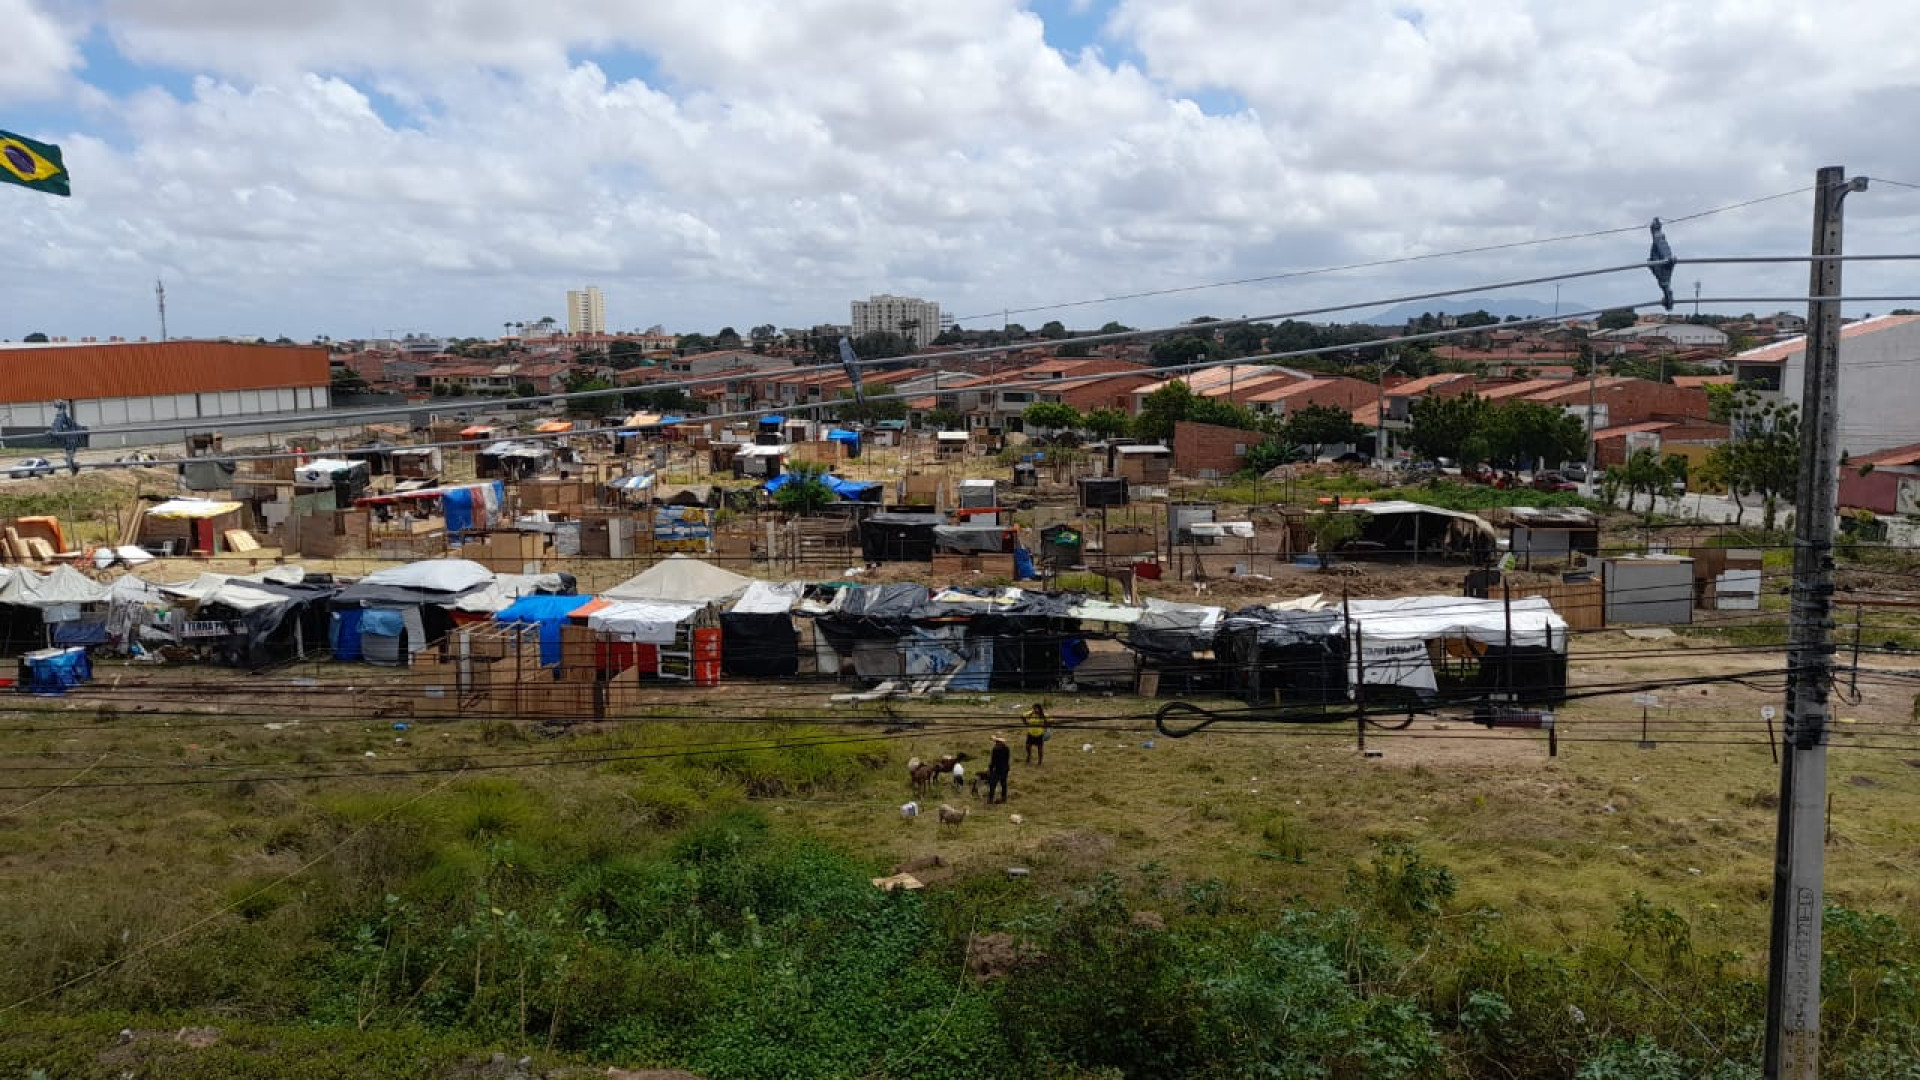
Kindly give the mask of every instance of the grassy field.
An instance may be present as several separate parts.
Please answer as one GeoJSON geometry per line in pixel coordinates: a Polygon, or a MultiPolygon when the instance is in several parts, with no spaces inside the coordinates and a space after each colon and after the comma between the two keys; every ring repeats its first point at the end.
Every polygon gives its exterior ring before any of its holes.
{"type": "MultiPolygon", "coordinates": [[[[741,686],[671,699],[654,718],[552,731],[512,722],[365,720],[375,671],[338,667],[295,705],[244,683],[115,690],[5,717],[0,799],[0,1073],[73,1076],[174,1075],[479,1076],[495,1051],[548,1077],[610,1066],[689,1065],[704,1075],[1254,1075],[1198,1060],[1331,1062],[1330,1075],[1551,1076],[1584,1068],[1738,1070],[1752,1048],[1751,991],[1763,962],[1776,776],[1757,709],[1778,694],[1730,683],[1663,691],[1641,748],[1641,709],[1615,697],[1566,707],[1558,758],[1538,733],[1490,733],[1459,720],[1420,716],[1405,732],[1368,731],[1362,757],[1353,730],[1224,723],[1182,740],[1156,733],[1135,698],[1061,696],[1044,766],[1021,762],[1018,714],[1029,698],[980,695],[834,723],[822,687],[741,686]],[[929,812],[903,819],[906,759],[962,751],[978,772],[995,729],[1016,744],[1011,800],[991,807],[962,789],[925,796],[929,812]],[[1327,975],[1308,995],[1332,1027],[1285,1045],[1257,1043],[1301,971],[1327,975]],[[914,896],[882,894],[865,881],[908,866],[928,887],[914,896]],[[979,1060],[982,1046],[1034,1059],[1031,1073],[979,1060]],[[941,800],[970,811],[957,827],[930,813],[941,800]],[[1594,1023],[1575,1031],[1563,1016],[1573,1000],[1594,1023]],[[1518,1038],[1511,1046],[1488,1030],[1488,1009],[1518,1038]],[[1113,1016],[1065,1021],[1098,1003],[1113,1016]]],[[[1878,1070],[1910,1049],[1912,1007],[1857,972],[1906,970],[1920,856],[1920,759],[1911,689],[1872,680],[1835,740],[1828,881],[1849,963],[1828,979],[1847,1068],[1878,1070]]],[[[1579,680],[1591,685],[1750,672],[1765,685],[1777,660],[1686,638],[1649,643],[1610,633],[1580,640],[1579,680]]]]}

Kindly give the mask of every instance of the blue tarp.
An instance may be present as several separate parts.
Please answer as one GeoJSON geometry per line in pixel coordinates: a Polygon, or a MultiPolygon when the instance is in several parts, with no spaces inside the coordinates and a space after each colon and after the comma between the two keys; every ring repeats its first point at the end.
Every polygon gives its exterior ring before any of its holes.
{"type": "Polygon", "coordinates": [[[858,444],[861,440],[860,434],[856,431],[837,429],[832,429],[827,432],[827,439],[831,441],[844,442],[858,444]]]}
{"type": "Polygon", "coordinates": [[[329,625],[329,642],[336,661],[351,662],[360,660],[363,655],[361,644],[361,621],[366,609],[358,608],[334,610],[329,625]]]}
{"type": "Polygon", "coordinates": [[[22,659],[19,692],[41,694],[64,694],[67,689],[90,681],[92,676],[90,660],[84,648],[76,647],[55,651],[45,650],[30,654],[22,659]]]}
{"type": "Polygon", "coordinates": [[[472,529],[475,522],[473,490],[465,488],[456,488],[448,491],[442,498],[442,506],[447,532],[450,536],[462,534],[472,529]]]}
{"type": "Polygon", "coordinates": [[[555,666],[561,661],[561,629],[567,616],[590,601],[592,597],[531,595],[520,597],[509,606],[495,615],[494,620],[505,623],[533,623],[539,625],[540,661],[543,666],[555,666]]]}
{"type": "Polygon", "coordinates": [[[362,636],[369,635],[384,637],[401,637],[405,632],[405,619],[400,611],[388,609],[363,609],[358,630],[362,636]]]}
{"type": "MultiPolygon", "coordinates": [[[[838,497],[847,501],[860,501],[869,494],[880,489],[883,484],[876,482],[860,482],[847,480],[830,474],[825,474],[820,479],[838,497]]],[[[769,493],[776,492],[794,480],[793,473],[783,473],[766,481],[762,488],[769,493]]]]}
{"type": "Polygon", "coordinates": [[[778,415],[770,415],[761,417],[758,422],[760,426],[779,426],[785,422],[784,416],[778,415]]]}

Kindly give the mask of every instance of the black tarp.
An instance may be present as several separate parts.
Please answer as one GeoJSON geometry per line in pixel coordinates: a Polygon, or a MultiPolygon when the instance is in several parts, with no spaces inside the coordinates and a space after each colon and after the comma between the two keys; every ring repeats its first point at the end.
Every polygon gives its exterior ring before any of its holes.
{"type": "Polygon", "coordinates": [[[799,635],[791,616],[785,613],[727,613],[722,614],[723,650],[722,668],[725,674],[734,676],[793,677],[799,672],[799,635]]]}
{"type": "Polygon", "coordinates": [[[282,596],[282,603],[242,609],[228,607],[215,599],[199,607],[195,618],[208,621],[225,621],[239,630],[211,641],[211,659],[221,666],[255,669],[296,659],[303,649],[325,650],[328,640],[328,626],[334,589],[330,580],[316,580],[311,577],[299,584],[247,581],[240,583],[247,589],[282,596]]]}
{"type": "Polygon", "coordinates": [[[1472,684],[1475,690],[1497,697],[1512,693],[1514,700],[1524,703],[1556,703],[1564,700],[1567,693],[1567,655],[1543,646],[1487,646],[1483,652],[1472,684]]]}
{"type": "Polygon", "coordinates": [[[43,613],[39,608],[27,605],[0,604],[0,655],[15,656],[46,647],[48,643],[47,631],[43,613]]]}
{"type": "Polygon", "coordinates": [[[868,562],[906,561],[931,562],[935,549],[935,529],[945,523],[945,518],[938,514],[881,513],[871,515],[860,523],[860,534],[863,557],[868,562]]]}
{"type": "Polygon", "coordinates": [[[1347,644],[1338,614],[1331,611],[1279,611],[1264,607],[1249,607],[1226,616],[1214,646],[1234,690],[1251,703],[1272,704],[1277,694],[1279,704],[1324,704],[1344,700],[1348,693],[1347,644]]]}
{"type": "Polygon", "coordinates": [[[968,524],[964,525],[937,525],[933,531],[934,550],[941,553],[1002,553],[1010,550],[1009,528],[995,524],[968,524]]]}

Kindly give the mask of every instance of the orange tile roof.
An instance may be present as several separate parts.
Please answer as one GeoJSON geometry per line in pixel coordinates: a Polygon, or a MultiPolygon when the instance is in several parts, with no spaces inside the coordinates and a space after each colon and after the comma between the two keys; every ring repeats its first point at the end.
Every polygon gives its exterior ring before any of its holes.
{"type": "Polygon", "coordinates": [[[328,349],[317,346],[285,346],[195,341],[113,343],[12,348],[0,352],[7,373],[0,381],[0,403],[24,403],[63,399],[141,397],[202,392],[327,386],[330,382],[328,349]]]}
{"type": "Polygon", "coordinates": [[[1675,421],[1648,421],[1623,425],[1597,430],[1594,435],[1595,441],[1601,441],[1634,433],[1655,432],[1678,426],[1675,421]]]}
{"type": "MultiPolygon", "coordinates": [[[[1735,354],[1729,362],[1746,363],[1784,363],[1788,357],[1804,351],[1806,338],[1801,336],[1735,354]]],[[[1863,320],[1842,326],[1841,341],[1919,322],[1920,315],[1890,315],[1863,320]]]]}
{"type": "Polygon", "coordinates": [[[1460,380],[1467,380],[1470,384],[1474,378],[1473,374],[1461,372],[1448,372],[1419,377],[1400,384],[1388,387],[1386,392],[1390,395],[1419,395],[1442,386],[1448,386],[1460,380]]]}
{"type": "Polygon", "coordinates": [[[1490,400],[1501,400],[1527,396],[1545,391],[1564,388],[1567,384],[1565,380],[1553,379],[1531,379],[1520,382],[1477,387],[1476,392],[1479,397],[1490,400]]]}
{"type": "Polygon", "coordinates": [[[1677,375],[1672,378],[1672,384],[1678,387],[1687,388],[1703,388],[1710,385],[1720,385],[1731,384],[1735,382],[1735,377],[1731,374],[1715,374],[1713,375],[1677,375]]]}
{"type": "Polygon", "coordinates": [[[1904,446],[1878,451],[1868,455],[1857,457],[1850,457],[1846,463],[1849,468],[1871,464],[1878,466],[1906,466],[1920,464],[1920,442],[1904,446]]]}

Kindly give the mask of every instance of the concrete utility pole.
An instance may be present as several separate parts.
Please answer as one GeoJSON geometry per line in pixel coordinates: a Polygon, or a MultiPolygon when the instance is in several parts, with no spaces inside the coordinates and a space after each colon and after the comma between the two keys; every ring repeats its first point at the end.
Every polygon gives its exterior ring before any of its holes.
{"type": "Polygon", "coordinates": [[[1377,403],[1375,452],[1374,457],[1376,462],[1384,462],[1388,457],[1386,419],[1384,397],[1384,381],[1386,373],[1397,363],[1397,354],[1390,353],[1379,367],[1377,373],[1377,403]]]}
{"type": "Polygon", "coordinates": [[[1801,417],[1802,445],[1797,482],[1786,720],[1783,739],[1769,963],[1764,1073],[1768,1080],[1818,1080],[1820,1056],[1820,980],[1823,904],[1827,749],[1835,648],[1831,640],[1832,552],[1840,452],[1836,416],[1840,314],[1843,201],[1848,192],[1866,189],[1866,178],[1845,179],[1841,167],[1823,167],[1817,175],[1801,417]]]}

